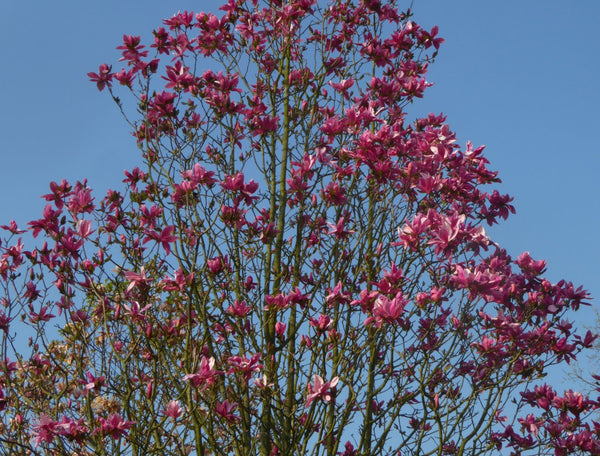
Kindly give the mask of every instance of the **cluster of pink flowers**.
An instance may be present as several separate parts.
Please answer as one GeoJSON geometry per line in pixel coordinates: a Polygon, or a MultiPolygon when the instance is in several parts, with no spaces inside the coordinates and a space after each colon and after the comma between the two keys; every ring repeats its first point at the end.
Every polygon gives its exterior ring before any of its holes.
{"type": "Polygon", "coordinates": [[[51,183],[42,215],[22,231],[15,221],[1,227],[6,236],[0,240],[0,360],[0,440],[10,454],[248,454],[396,454],[400,452],[452,454],[487,454],[510,448],[515,453],[600,454],[600,424],[587,416],[599,407],[597,400],[569,391],[560,396],[548,385],[534,385],[552,365],[569,362],[595,341],[595,334],[580,334],[566,318],[589,300],[587,293],[566,280],[553,283],[543,277],[546,264],[525,252],[515,259],[488,237],[483,224],[493,225],[513,214],[512,198],[489,188],[500,181],[479,148],[467,143],[463,151],[441,113],[409,121],[406,105],[423,96],[430,84],[425,76],[441,45],[437,27],[427,30],[388,0],[332,0],[328,5],[314,0],[229,0],[217,14],[179,12],[155,31],[149,47],[137,36],[123,36],[119,69],[105,63],[88,75],[99,90],[132,95],[139,118],[129,119],[142,154],[142,165],[124,173],[124,188],[96,198],[86,181],[51,183]],[[28,344],[17,345],[23,334],[32,335],[28,344]]]}

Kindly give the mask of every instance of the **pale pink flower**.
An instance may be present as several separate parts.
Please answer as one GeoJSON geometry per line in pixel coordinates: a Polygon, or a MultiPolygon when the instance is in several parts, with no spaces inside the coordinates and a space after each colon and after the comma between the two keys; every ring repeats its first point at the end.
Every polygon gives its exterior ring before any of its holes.
{"type": "Polygon", "coordinates": [[[146,276],[145,268],[142,266],[139,273],[131,271],[125,271],[124,274],[126,279],[130,281],[130,283],[127,288],[125,292],[129,292],[136,287],[144,287],[148,285],[152,280],[146,276]]]}
{"type": "Polygon", "coordinates": [[[263,374],[261,378],[258,379],[254,379],[254,384],[260,389],[269,388],[273,386],[274,386],[274,384],[268,382],[266,374],[263,374]]]}
{"type": "Polygon", "coordinates": [[[166,408],[162,413],[167,416],[173,419],[174,420],[181,416],[183,412],[183,410],[180,405],[179,401],[175,400],[173,400],[168,403],[166,408]]]}
{"type": "Polygon", "coordinates": [[[315,374],[313,377],[313,384],[308,383],[308,389],[309,393],[306,400],[306,407],[309,407],[312,402],[316,399],[320,399],[324,402],[329,402],[332,398],[332,394],[330,390],[336,386],[339,380],[339,377],[334,377],[330,382],[324,382],[322,377],[315,374]]]}

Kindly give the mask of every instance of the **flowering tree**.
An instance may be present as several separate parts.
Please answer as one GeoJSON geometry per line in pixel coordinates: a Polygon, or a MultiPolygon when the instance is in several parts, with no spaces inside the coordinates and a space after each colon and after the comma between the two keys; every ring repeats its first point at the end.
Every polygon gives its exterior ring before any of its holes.
{"type": "Polygon", "coordinates": [[[64,455],[262,455],[487,454],[508,448],[517,454],[600,454],[600,425],[585,418],[599,403],[572,391],[560,393],[540,380],[552,365],[569,362],[582,348],[592,346],[594,335],[578,336],[565,317],[589,299],[585,291],[565,281],[553,284],[542,277],[546,265],[524,253],[514,260],[485,234],[483,224],[493,225],[514,211],[510,198],[486,187],[499,181],[478,147],[460,148],[441,114],[410,121],[406,108],[427,89],[425,74],[442,41],[436,29],[424,30],[387,0],[333,0],[328,6],[315,0],[229,0],[219,15],[183,12],[165,21],[147,48],[138,37],[124,36],[120,70],[105,64],[89,75],[100,90],[108,90],[132,125],[143,159],[140,166],[125,173],[125,188],[96,200],[86,182],[51,184],[43,217],[28,224],[35,248],[26,249],[16,222],[6,226],[0,250],[2,355],[0,367],[0,450],[1,454],[64,455]]]}

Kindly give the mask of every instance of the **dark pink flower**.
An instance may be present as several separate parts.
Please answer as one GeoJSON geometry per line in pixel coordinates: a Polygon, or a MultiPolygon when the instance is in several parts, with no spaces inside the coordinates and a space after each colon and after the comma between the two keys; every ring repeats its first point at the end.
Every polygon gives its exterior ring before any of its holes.
{"type": "Polygon", "coordinates": [[[230,305],[226,312],[237,317],[243,317],[247,315],[252,309],[251,307],[247,305],[244,301],[241,301],[235,300],[233,305],[230,305]]]}
{"type": "Polygon", "coordinates": [[[208,358],[203,355],[198,369],[196,373],[185,375],[183,379],[191,381],[194,387],[203,390],[214,384],[216,380],[216,377],[222,373],[214,368],[215,360],[213,357],[208,358]]]}
{"type": "Polygon", "coordinates": [[[92,434],[100,434],[109,436],[115,440],[127,434],[127,430],[129,430],[136,422],[123,420],[120,414],[116,413],[111,415],[106,419],[99,417],[98,420],[101,426],[95,430],[92,434]]]}
{"type": "Polygon", "coordinates": [[[214,411],[219,415],[226,419],[230,422],[234,422],[240,420],[240,417],[233,413],[236,408],[237,408],[238,404],[236,403],[231,403],[226,399],[223,403],[217,402],[214,411]]]}
{"type": "Polygon", "coordinates": [[[105,88],[105,86],[111,87],[111,81],[113,76],[110,72],[112,67],[106,64],[102,64],[99,68],[98,73],[90,72],[87,75],[91,81],[96,83],[98,89],[101,91],[105,88]]]}
{"type": "Polygon", "coordinates": [[[41,414],[37,423],[33,427],[34,442],[36,447],[41,443],[51,443],[58,434],[59,428],[59,423],[53,420],[46,415],[45,414],[41,414]]]}
{"type": "Polygon", "coordinates": [[[275,331],[277,335],[277,336],[282,338],[285,337],[287,326],[285,323],[280,322],[276,322],[275,327],[275,331]]]}
{"type": "Polygon", "coordinates": [[[336,224],[330,223],[328,221],[327,225],[331,228],[328,234],[332,234],[338,239],[345,239],[356,231],[350,230],[345,229],[345,217],[341,217],[336,224]]]}
{"type": "Polygon", "coordinates": [[[230,370],[229,368],[228,374],[236,373],[240,373],[247,382],[250,378],[253,373],[259,372],[263,367],[263,365],[259,363],[261,357],[260,353],[256,353],[249,359],[245,356],[233,356],[228,359],[228,363],[232,366],[230,370]]]}
{"type": "Polygon", "coordinates": [[[167,255],[169,255],[171,251],[171,247],[170,244],[178,240],[178,237],[172,234],[175,230],[175,226],[171,225],[166,227],[159,233],[155,231],[146,231],[147,237],[144,239],[144,243],[154,240],[161,243],[167,255]]]}
{"type": "Polygon", "coordinates": [[[322,314],[316,319],[311,317],[310,320],[310,325],[316,328],[319,333],[325,332],[327,330],[332,326],[333,322],[331,318],[327,315],[322,314]]]}
{"type": "Polygon", "coordinates": [[[106,380],[105,376],[101,376],[97,377],[93,376],[90,372],[86,372],[86,380],[79,380],[80,383],[84,384],[84,390],[90,390],[99,391],[104,384],[106,380]]]}
{"type": "Polygon", "coordinates": [[[11,220],[9,226],[5,225],[1,225],[0,228],[10,231],[13,234],[21,234],[26,232],[26,230],[22,230],[18,229],[17,224],[15,220],[11,220]]]}

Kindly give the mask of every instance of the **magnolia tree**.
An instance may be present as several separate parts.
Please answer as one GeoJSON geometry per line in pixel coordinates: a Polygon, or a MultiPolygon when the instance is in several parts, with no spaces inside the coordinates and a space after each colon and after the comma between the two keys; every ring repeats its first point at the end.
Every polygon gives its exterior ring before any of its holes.
{"type": "Polygon", "coordinates": [[[139,167],[125,172],[124,188],[95,198],[86,182],[51,184],[42,218],[30,222],[26,239],[15,222],[4,227],[0,264],[2,283],[0,391],[0,453],[14,455],[260,455],[498,454],[600,454],[600,425],[587,418],[600,403],[573,391],[557,391],[542,381],[551,366],[569,362],[582,348],[593,345],[594,335],[577,335],[566,318],[589,298],[585,291],[564,280],[553,284],[542,277],[546,263],[525,253],[513,259],[483,231],[514,211],[509,197],[489,188],[499,181],[478,147],[460,148],[441,114],[410,120],[406,108],[427,89],[425,74],[442,41],[435,28],[426,31],[388,1],[228,0],[219,15],[183,12],[163,22],[148,47],[137,37],[125,36],[121,47],[123,68],[103,64],[91,77],[99,89],[108,91],[132,126],[142,157],[139,167]]]}

